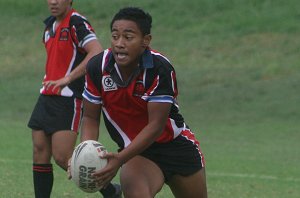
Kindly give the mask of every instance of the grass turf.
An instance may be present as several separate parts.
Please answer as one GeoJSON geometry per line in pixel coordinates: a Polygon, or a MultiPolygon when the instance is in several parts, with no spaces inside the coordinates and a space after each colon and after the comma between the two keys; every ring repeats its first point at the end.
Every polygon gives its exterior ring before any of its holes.
{"type": "MultiPolygon", "coordinates": [[[[257,0],[253,1],[243,0],[211,1],[207,0],[175,1],[168,0],[164,1],[99,1],[89,0],[81,1],[74,1],[74,7],[89,18],[96,30],[98,36],[104,47],[109,47],[109,25],[112,15],[121,7],[131,5],[143,7],[153,15],[153,38],[152,47],[164,53],[172,62],[176,68],[180,92],[179,101],[184,117],[199,139],[207,161],[207,177],[209,197],[270,198],[284,197],[295,198],[300,196],[299,140],[300,96],[299,36],[300,29],[298,25],[300,3],[295,0],[284,1],[257,0]]],[[[31,165],[31,131],[26,127],[27,121],[38,95],[44,68],[45,54],[41,41],[43,26],[42,21],[48,14],[46,2],[7,0],[0,0],[0,10],[2,19],[0,23],[0,61],[0,131],[1,135],[0,146],[0,175],[4,178],[0,184],[0,197],[33,197],[31,165]]],[[[55,166],[55,182],[52,197],[99,197],[99,195],[83,193],[67,180],[64,172],[55,166]]],[[[104,129],[100,139],[111,151],[116,147],[109,139],[104,129]]],[[[157,197],[173,197],[166,185],[157,197]]]]}

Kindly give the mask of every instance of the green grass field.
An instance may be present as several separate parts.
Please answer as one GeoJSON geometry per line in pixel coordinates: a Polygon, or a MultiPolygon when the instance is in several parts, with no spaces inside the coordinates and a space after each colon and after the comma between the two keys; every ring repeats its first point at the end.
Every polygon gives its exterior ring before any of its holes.
{"type": "MultiPolygon", "coordinates": [[[[89,18],[96,31],[99,39],[105,48],[109,46],[109,23],[114,13],[123,6],[140,6],[153,15],[153,41],[151,46],[166,55],[176,67],[180,93],[179,102],[186,121],[199,139],[206,158],[206,168],[209,198],[300,198],[300,60],[299,56],[300,48],[300,25],[300,2],[296,0],[196,0],[134,1],[124,0],[120,1],[76,0],[73,6],[89,18]]],[[[46,1],[21,0],[0,0],[0,97],[0,190],[0,198],[33,198],[32,171],[32,153],[31,134],[26,125],[37,98],[43,75],[45,56],[44,48],[41,42],[43,26],[42,21],[48,14],[46,1]]],[[[99,197],[99,194],[86,194],[77,189],[73,183],[67,180],[64,172],[55,166],[55,180],[52,197],[57,198],[90,198],[99,197]]],[[[102,128],[101,141],[110,150],[114,150],[115,146],[102,128]]],[[[157,197],[166,198],[173,196],[166,185],[157,197]]]]}

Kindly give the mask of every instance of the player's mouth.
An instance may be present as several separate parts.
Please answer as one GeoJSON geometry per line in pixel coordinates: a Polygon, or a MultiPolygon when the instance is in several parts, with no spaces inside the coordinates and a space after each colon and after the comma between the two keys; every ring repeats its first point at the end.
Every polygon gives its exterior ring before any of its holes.
{"type": "Polygon", "coordinates": [[[59,11],[59,9],[55,7],[51,7],[50,10],[52,14],[58,13],[59,11]]]}
{"type": "Polygon", "coordinates": [[[126,60],[126,59],[128,56],[128,54],[124,53],[115,53],[115,58],[117,62],[118,62],[126,60]]]}

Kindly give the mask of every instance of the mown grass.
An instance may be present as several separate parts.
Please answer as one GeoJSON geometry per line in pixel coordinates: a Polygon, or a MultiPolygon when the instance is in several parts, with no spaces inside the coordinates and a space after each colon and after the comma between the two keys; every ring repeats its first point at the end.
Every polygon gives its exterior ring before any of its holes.
{"type": "MultiPolygon", "coordinates": [[[[225,197],[254,198],[284,197],[295,198],[300,196],[299,140],[300,96],[299,36],[300,3],[295,0],[284,1],[280,0],[222,0],[158,1],[131,1],[127,0],[117,1],[76,0],[73,5],[91,21],[103,46],[109,48],[109,23],[114,13],[121,7],[131,5],[143,7],[153,15],[153,36],[152,47],[164,53],[172,62],[176,68],[180,92],[179,101],[182,113],[200,141],[206,157],[208,190],[211,198],[225,197]]],[[[0,197],[33,197],[31,165],[31,131],[25,126],[37,98],[44,69],[45,54],[41,41],[43,27],[42,20],[48,15],[46,1],[34,1],[0,0],[1,25],[0,34],[0,137],[0,174],[3,182],[0,182],[0,197]]],[[[55,166],[55,183],[52,197],[99,197],[95,194],[83,194],[71,182],[67,181],[65,173],[55,166]]],[[[100,139],[111,151],[116,147],[109,139],[104,128],[100,139]]],[[[173,197],[166,186],[157,197],[173,197]]]]}

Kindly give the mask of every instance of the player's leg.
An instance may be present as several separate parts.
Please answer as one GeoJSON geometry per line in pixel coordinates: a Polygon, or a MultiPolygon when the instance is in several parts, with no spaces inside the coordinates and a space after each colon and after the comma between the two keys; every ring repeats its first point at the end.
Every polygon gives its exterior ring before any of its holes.
{"type": "Polygon", "coordinates": [[[161,189],[164,183],[164,177],[162,172],[158,166],[153,162],[148,159],[141,156],[136,156],[124,164],[121,169],[121,173],[120,177],[121,181],[122,189],[125,197],[136,198],[141,198],[139,197],[148,198],[153,198],[161,189]]]}
{"type": "Polygon", "coordinates": [[[33,153],[33,177],[35,196],[37,198],[49,198],[52,190],[53,182],[53,175],[52,164],[50,163],[51,157],[51,137],[46,135],[43,130],[34,130],[32,131],[33,153]]]}
{"type": "Polygon", "coordinates": [[[65,130],[63,131],[58,131],[52,134],[52,152],[53,158],[58,166],[60,166],[62,169],[67,170],[68,162],[68,161],[71,157],[75,146],[77,137],[77,133],[72,131],[65,130]]]}
{"type": "Polygon", "coordinates": [[[205,168],[203,167],[202,169],[193,174],[189,176],[185,176],[175,175],[172,177],[168,183],[172,191],[172,192],[176,198],[207,198],[207,190],[206,183],[205,168]]]}
{"type": "Polygon", "coordinates": [[[80,99],[69,97],[54,97],[49,101],[49,105],[51,105],[51,109],[47,111],[51,112],[51,118],[49,115],[49,120],[52,122],[48,124],[48,130],[52,135],[52,154],[53,158],[58,166],[67,171],[68,161],[71,157],[76,143],[80,122],[82,111],[82,100],[80,99]]]}

